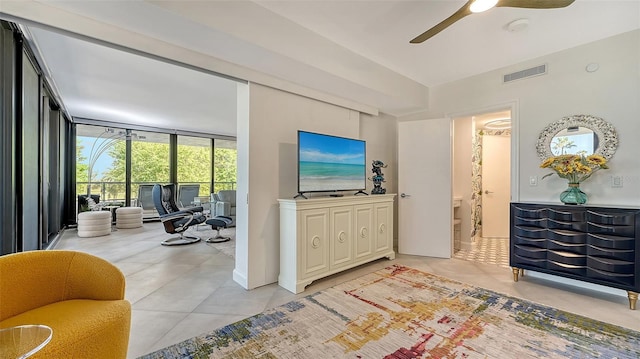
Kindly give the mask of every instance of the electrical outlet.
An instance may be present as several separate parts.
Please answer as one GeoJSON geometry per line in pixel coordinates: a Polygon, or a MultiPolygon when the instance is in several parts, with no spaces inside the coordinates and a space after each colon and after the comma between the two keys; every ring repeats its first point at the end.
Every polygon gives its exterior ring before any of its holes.
{"type": "Polygon", "coordinates": [[[537,182],[538,182],[537,176],[530,176],[529,183],[530,186],[537,186],[537,182]]]}
{"type": "Polygon", "coordinates": [[[623,177],[621,176],[611,176],[611,187],[614,188],[619,188],[623,187],[623,177]]]}

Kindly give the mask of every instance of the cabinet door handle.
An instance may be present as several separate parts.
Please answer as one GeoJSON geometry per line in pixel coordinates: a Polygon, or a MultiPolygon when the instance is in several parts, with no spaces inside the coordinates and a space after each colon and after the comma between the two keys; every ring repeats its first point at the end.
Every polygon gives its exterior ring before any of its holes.
{"type": "Polygon", "coordinates": [[[311,246],[314,248],[318,248],[320,246],[320,242],[321,242],[319,237],[318,236],[314,236],[311,241],[311,246]]]}
{"type": "Polygon", "coordinates": [[[338,240],[340,243],[344,243],[345,239],[346,239],[346,235],[344,231],[341,231],[338,236],[338,240]]]}
{"type": "Polygon", "coordinates": [[[379,229],[379,233],[384,233],[386,229],[386,227],[384,223],[382,223],[381,225],[380,223],[379,229]]]}
{"type": "Polygon", "coordinates": [[[493,191],[485,190],[484,193],[486,194],[495,193],[493,191]]]}
{"type": "Polygon", "coordinates": [[[366,227],[362,227],[360,231],[360,235],[362,238],[366,238],[368,234],[368,229],[366,227]]]}

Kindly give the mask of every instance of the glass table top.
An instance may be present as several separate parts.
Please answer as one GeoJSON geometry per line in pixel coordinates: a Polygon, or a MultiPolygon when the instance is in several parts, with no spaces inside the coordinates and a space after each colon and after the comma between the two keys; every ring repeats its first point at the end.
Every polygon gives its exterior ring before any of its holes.
{"type": "Polygon", "coordinates": [[[27,358],[41,349],[51,340],[53,331],[50,327],[43,325],[24,325],[0,329],[0,358],[15,359],[20,359],[27,358]]]}

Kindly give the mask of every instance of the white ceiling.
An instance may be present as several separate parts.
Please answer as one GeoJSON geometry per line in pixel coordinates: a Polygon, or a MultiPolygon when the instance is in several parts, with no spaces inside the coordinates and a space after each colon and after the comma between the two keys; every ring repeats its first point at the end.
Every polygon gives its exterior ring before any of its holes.
{"type": "Polygon", "coordinates": [[[221,135],[236,136],[236,82],[219,77],[81,40],[32,27],[30,31],[42,54],[48,69],[54,77],[55,86],[62,97],[65,107],[75,117],[155,127],[203,132],[214,132],[221,135]]]}
{"type": "MultiPolygon", "coordinates": [[[[74,26],[91,21],[96,24],[158,42],[156,48],[168,44],[247,69],[229,75],[260,83],[258,73],[378,109],[383,112],[399,116],[427,109],[427,88],[482,73],[625,32],[640,28],[640,0],[578,0],[567,8],[548,10],[494,8],[485,13],[468,16],[422,44],[409,44],[409,40],[446,18],[464,4],[465,0],[429,1],[386,0],[328,1],[163,1],[65,1],[5,2],[0,12],[19,18],[44,23],[47,17],[76,18],[77,22],[53,22],[48,25],[74,31],[74,26]],[[519,32],[505,31],[506,24],[520,18],[529,19],[529,27],[519,32]]],[[[235,82],[142,58],[31,27],[70,114],[77,116],[233,135],[235,131],[235,82]]],[[[105,32],[103,41],[109,41],[109,33],[105,32]]]]}
{"type": "Polygon", "coordinates": [[[640,27],[640,7],[638,1],[580,0],[566,8],[546,10],[513,8],[495,8],[484,13],[467,16],[437,35],[421,44],[409,44],[410,40],[448,17],[465,4],[466,0],[395,1],[264,1],[259,4],[276,13],[392,70],[427,86],[433,86],[457,80],[572,47],[608,37],[640,27]],[[529,27],[521,32],[509,32],[504,28],[509,22],[523,18],[529,19],[529,27]]]}

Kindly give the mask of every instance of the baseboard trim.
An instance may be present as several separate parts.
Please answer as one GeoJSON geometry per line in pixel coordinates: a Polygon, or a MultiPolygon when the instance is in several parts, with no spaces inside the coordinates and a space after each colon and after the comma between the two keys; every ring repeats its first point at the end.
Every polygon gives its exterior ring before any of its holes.
{"type": "Polygon", "coordinates": [[[471,250],[474,248],[475,244],[475,242],[469,241],[461,241],[460,246],[461,246],[461,250],[471,250]]]}
{"type": "Polygon", "coordinates": [[[233,272],[233,280],[240,285],[245,289],[249,289],[247,277],[242,274],[236,269],[234,269],[233,272]]]}

